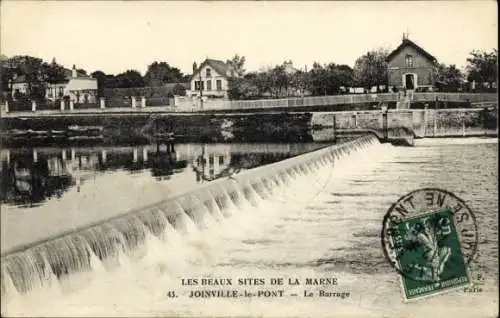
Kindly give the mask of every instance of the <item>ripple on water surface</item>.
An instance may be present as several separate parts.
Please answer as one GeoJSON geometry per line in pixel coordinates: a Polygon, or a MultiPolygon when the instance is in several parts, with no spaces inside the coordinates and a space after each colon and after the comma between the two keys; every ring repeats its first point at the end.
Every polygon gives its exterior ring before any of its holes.
{"type": "MultiPolygon", "coordinates": [[[[150,240],[147,254],[142,260],[134,261],[123,258],[121,267],[113,272],[93,272],[85,287],[63,296],[57,288],[26,298],[13,300],[9,305],[9,312],[16,313],[29,311],[33,315],[150,315],[216,316],[331,317],[448,316],[465,317],[492,316],[496,314],[498,299],[497,278],[498,256],[497,143],[448,139],[442,140],[418,141],[414,148],[376,145],[337,161],[333,170],[327,164],[313,174],[297,179],[289,188],[278,191],[267,199],[260,198],[258,207],[247,206],[232,211],[232,217],[221,222],[212,222],[203,232],[193,228],[187,236],[173,233],[169,241],[150,240]],[[466,201],[476,215],[480,234],[478,259],[471,266],[471,273],[485,275],[485,284],[483,293],[469,294],[459,290],[410,304],[403,304],[398,276],[384,258],[379,237],[383,216],[391,204],[404,194],[421,187],[437,187],[451,191],[466,201]],[[228,277],[236,281],[244,277],[269,279],[275,277],[298,278],[303,284],[286,286],[286,292],[302,295],[305,289],[317,292],[323,287],[303,285],[306,278],[338,277],[338,286],[325,288],[343,295],[332,299],[327,297],[209,299],[202,300],[183,297],[173,301],[166,296],[166,290],[175,289],[182,294],[194,287],[180,286],[180,277],[228,277]]],[[[247,289],[258,289],[263,287],[251,286],[247,289]]]]}

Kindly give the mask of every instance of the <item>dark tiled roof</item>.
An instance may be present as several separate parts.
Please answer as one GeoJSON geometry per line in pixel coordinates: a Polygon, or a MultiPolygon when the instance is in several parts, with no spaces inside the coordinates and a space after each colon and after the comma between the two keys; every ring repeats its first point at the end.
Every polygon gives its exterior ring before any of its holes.
{"type": "Polygon", "coordinates": [[[433,62],[437,61],[436,58],[422,48],[412,41],[408,39],[403,39],[402,43],[394,50],[387,56],[387,61],[389,61],[393,58],[406,47],[409,46],[415,49],[418,53],[422,55],[428,59],[433,62]]]}
{"type": "MultiPolygon", "coordinates": [[[[217,73],[226,78],[230,77],[230,72],[234,69],[231,64],[226,63],[220,60],[210,59],[207,58],[204,62],[200,65],[195,73],[199,73],[197,72],[206,65],[210,65],[217,73]]],[[[191,80],[194,75],[194,73],[191,77],[191,80]]]]}
{"type": "Polygon", "coordinates": [[[172,90],[176,85],[180,85],[187,89],[191,88],[190,87],[190,83],[166,83],[162,86],[165,86],[167,89],[172,90]]]}
{"type": "Polygon", "coordinates": [[[233,70],[233,68],[231,65],[219,60],[207,59],[206,62],[209,65],[213,67],[216,72],[225,77],[228,77],[231,70],[233,70]]]}

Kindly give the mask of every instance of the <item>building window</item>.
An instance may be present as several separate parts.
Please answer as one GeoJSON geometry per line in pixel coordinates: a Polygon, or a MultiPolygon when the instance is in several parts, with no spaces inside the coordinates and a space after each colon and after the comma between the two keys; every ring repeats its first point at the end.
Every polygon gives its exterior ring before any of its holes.
{"type": "Polygon", "coordinates": [[[62,97],[64,94],[64,87],[60,86],[59,89],[59,97],[62,97]]]}
{"type": "Polygon", "coordinates": [[[206,68],[206,77],[211,77],[211,69],[210,68],[206,68]]]}
{"type": "Polygon", "coordinates": [[[405,63],[406,67],[410,67],[410,68],[414,67],[414,59],[412,55],[406,55],[405,58],[405,63]]]}
{"type": "Polygon", "coordinates": [[[207,89],[208,91],[212,90],[211,80],[207,80],[207,89]]]}
{"type": "Polygon", "coordinates": [[[219,156],[219,165],[224,165],[224,156],[219,156]]]}
{"type": "Polygon", "coordinates": [[[201,84],[201,90],[204,90],[204,84],[203,86],[204,82],[202,81],[195,81],[195,90],[200,90],[200,82],[201,84]]]}
{"type": "Polygon", "coordinates": [[[221,80],[217,80],[216,83],[217,90],[220,91],[222,90],[222,82],[221,80]]]}

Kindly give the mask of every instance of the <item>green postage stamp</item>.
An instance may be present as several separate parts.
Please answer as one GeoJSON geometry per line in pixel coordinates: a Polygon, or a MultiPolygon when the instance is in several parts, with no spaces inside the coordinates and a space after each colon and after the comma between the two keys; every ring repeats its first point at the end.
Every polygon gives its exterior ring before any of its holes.
{"type": "Polygon", "coordinates": [[[392,205],[384,219],[382,238],[382,244],[386,256],[399,273],[401,278],[403,292],[405,301],[436,294],[470,285],[471,281],[469,273],[468,264],[476,252],[477,244],[477,228],[474,215],[462,200],[451,193],[440,189],[426,188],[409,193],[392,205]]]}

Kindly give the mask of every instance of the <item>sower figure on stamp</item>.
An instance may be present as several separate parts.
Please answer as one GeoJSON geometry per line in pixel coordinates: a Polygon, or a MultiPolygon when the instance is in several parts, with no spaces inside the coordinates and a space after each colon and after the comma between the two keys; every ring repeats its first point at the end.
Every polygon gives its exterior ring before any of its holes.
{"type": "Polygon", "coordinates": [[[451,255],[451,249],[446,246],[439,247],[436,232],[437,231],[445,232],[448,227],[441,227],[428,219],[430,218],[424,218],[422,222],[422,226],[417,234],[412,233],[412,239],[422,245],[424,249],[424,254],[428,265],[421,268],[422,272],[421,280],[427,280],[438,281],[440,280],[439,276],[443,271],[445,265],[451,255]],[[440,227],[440,229],[436,228],[440,227]]]}

